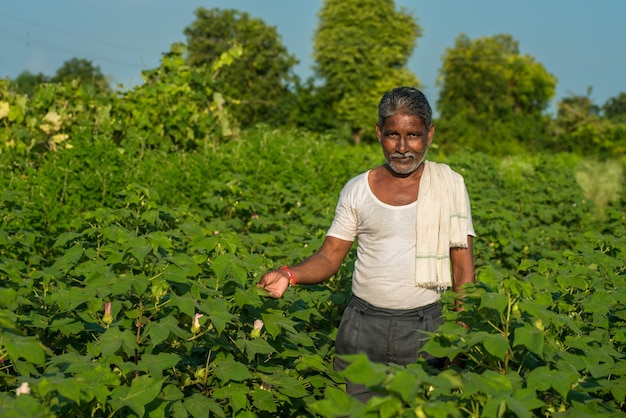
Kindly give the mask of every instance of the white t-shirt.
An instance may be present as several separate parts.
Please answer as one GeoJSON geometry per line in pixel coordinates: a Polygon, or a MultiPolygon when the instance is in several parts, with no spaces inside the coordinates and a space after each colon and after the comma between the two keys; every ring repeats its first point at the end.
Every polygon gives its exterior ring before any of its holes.
{"type": "MultiPolygon", "coordinates": [[[[358,237],[357,250],[357,258],[352,279],[352,290],[356,296],[377,307],[396,309],[411,309],[437,302],[440,296],[437,290],[422,288],[415,285],[416,224],[417,202],[400,206],[395,206],[384,203],[377,198],[370,188],[368,181],[370,170],[355,177],[346,183],[340,194],[333,221],[326,235],[353,242],[358,237]]],[[[468,217],[468,235],[475,236],[470,213],[468,217]]]]}

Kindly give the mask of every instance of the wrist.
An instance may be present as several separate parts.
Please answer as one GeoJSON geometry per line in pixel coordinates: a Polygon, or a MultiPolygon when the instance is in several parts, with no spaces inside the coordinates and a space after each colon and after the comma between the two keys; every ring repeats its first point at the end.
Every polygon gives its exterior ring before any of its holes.
{"type": "Polygon", "coordinates": [[[289,280],[289,286],[294,286],[297,284],[297,280],[295,275],[294,274],[288,267],[289,266],[283,266],[279,269],[284,272],[285,272],[289,280]]]}

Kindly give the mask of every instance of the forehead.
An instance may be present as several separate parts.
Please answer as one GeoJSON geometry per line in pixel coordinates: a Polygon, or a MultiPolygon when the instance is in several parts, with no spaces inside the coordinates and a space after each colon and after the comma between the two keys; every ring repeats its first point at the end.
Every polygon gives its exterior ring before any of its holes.
{"type": "Polygon", "coordinates": [[[416,131],[425,130],[426,128],[421,118],[417,116],[413,115],[408,115],[398,114],[386,118],[382,127],[382,131],[395,130],[399,130],[416,131]]]}

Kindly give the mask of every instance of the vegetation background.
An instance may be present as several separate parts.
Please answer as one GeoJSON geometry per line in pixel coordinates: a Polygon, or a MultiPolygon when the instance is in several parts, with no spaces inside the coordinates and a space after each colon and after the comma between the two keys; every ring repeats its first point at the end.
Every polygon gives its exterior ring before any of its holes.
{"type": "MultiPolygon", "coordinates": [[[[383,160],[374,137],[375,105],[384,91],[401,84],[421,85],[405,65],[422,31],[414,16],[396,8],[393,1],[326,0],[320,12],[315,41],[316,78],[301,81],[291,72],[295,62],[272,27],[240,11],[198,8],[195,20],[185,29],[186,43],[173,44],[157,68],[144,72],[144,83],[124,92],[108,85],[99,68],[84,59],[72,58],[52,76],[23,72],[16,80],[0,80],[0,164],[2,169],[0,217],[0,407],[3,416],[557,416],[621,416],[626,410],[624,219],[624,174],[626,146],[626,93],[620,93],[599,107],[586,96],[568,96],[558,103],[556,115],[546,113],[558,80],[531,56],[519,54],[517,42],[508,34],[471,40],[461,33],[442,59],[437,134],[429,158],[445,162],[464,175],[471,196],[476,230],[477,284],[469,289],[464,313],[446,310],[447,323],[429,340],[427,351],[443,357],[465,356],[465,367],[436,371],[419,362],[407,369],[374,364],[356,355],[345,374],[332,371],[333,336],[349,292],[352,253],[338,274],[322,285],[291,289],[283,300],[267,299],[255,285],[262,271],[296,262],[315,251],[331,221],[338,193],[346,180],[383,160]],[[375,387],[383,395],[363,406],[342,391],[346,378],[375,387]],[[469,324],[468,330],[455,325],[457,319],[469,324]]],[[[454,294],[445,294],[446,307],[454,305],[454,294]]]]}

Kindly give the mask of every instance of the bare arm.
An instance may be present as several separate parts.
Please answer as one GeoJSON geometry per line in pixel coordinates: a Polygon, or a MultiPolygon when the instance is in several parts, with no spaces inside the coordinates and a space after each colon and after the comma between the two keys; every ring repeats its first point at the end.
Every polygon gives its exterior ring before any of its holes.
{"type": "MultiPolygon", "coordinates": [[[[473,256],[473,237],[468,235],[468,248],[455,248],[450,250],[451,261],[452,265],[453,283],[454,283],[453,290],[462,297],[462,286],[467,283],[475,283],[475,274],[473,256]]],[[[446,359],[446,364],[448,365],[452,363],[459,367],[463,368],[465,356],[461,354],[452,359],[453,360],[446,359]]],[[[460,311],[464,309],[460,306],[460,301],[457,301],[458,306],[457,310],[460,311]]],[[[461,322],[457,322],[462,326],[467,328],[467,325],[461,322]]]]}
{"type": "MultiPolygon", "coordinates": [[[[300,263],[290,268],[296,278],[298,284],[315,284],[320,283],[327,279],[337,272],[342,263],[352,246],[352,242],[343,240],[333,237],[327,236],[319,250],[315,253],[300,263]]],[[[289,277],[287,273],[281,270],[273,270],[264,274],[258,284],[269,292],[272,297],[279,298],[283,295],[289,284],[289,277]]]]}
{"type": "Polygon", "coordinates": [[[456,293],[462,293],[461,288],[465,283],[474,283],[475,277],[473,254],[473,237],[468,235],[468,248],[454,248],[450,250],[454,288],[453,288],[456,293]]]}

